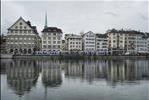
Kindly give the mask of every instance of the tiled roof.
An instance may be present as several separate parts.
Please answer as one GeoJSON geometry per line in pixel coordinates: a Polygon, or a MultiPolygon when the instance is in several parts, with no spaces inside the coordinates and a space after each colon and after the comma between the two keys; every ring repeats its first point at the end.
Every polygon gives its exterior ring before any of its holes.
{"type": "Polygon", "coordinates": [[[102,38],[107,38],[107,34],[96,34],[97,37],[102,38]]]}
{"type": "Polygon", "coordinates": [[[55,32],[62,33],[62,30],[56,27],[49,27],[45,28],[41,31],[44,32],[55,32]]]}

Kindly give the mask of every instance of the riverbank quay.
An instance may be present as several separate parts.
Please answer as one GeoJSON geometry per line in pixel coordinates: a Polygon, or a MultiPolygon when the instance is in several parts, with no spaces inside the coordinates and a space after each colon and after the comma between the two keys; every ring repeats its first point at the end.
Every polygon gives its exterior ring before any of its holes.
{"type": "Polygon", "coordinates": [[[0,54],[0,58],[3,59],[12,59],[13,57],[13,55],[11,54],[0,54]]]}
{"type": "Polygon", "coordinates": [[[90,56],[82,55],[15,55],[11,58],[14,59],[62,59],[60,60],[67,59],[65,60],[70,59],[78,60],[81,59],[110,59],[108,60],[113,59],[149,59],[149,56],[115,56],[111,55],[113,56],[109,55],[105,55],[107,56],[103,55],[90,56]]]}

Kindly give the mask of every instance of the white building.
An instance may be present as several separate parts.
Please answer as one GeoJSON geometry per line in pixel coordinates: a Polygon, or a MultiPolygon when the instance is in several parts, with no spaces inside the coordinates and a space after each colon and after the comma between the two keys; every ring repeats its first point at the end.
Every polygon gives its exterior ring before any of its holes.
{"type": "Polygon", "coordinates": [[[42,38],[41,36],[42,40],[42,52],[45,54],[58,54],[61,50],[62,41],[62,37],[63,33],[62,30],[56,27],[48,27],[47,24],[47,14],[45,17],[45,25],[43,30],[42,31],[42,38]]]}
{"type": "Polygon", "coordinates": [[[55,53],[53,54],[58,53],[59,53],[61,49],[62,39],[62,34],[63,34],[61,29],[60,29],[56,27],[47,27],[43,29],[42,34],[42,49],[43,53],[51,53],[49,54],[53,53],[51,54],[55,53]]]}
{"type": "Polygon", "coordinates": [[[96,53],[97,55],[100,54],[98,55],[108,54],[108,42],[107,35],[105,34],[96,34],[96,53]]]}
{"type": "Polygon", "coordinates": [[[147,53],[148,51],[148,43],[147,38],[142,34],[140,34],[136,36],[135,49],[137,54],[138,53],[147,53]]]}
{"type": "Polygon", "coordinates": [[[149,38],[148,36],[147,41],[148,52],[149,54],[149,38]]]}
{"type": "Polygon", "coordinates": [[[83,34],[83,48],[84,52],[89,53],[94,53],[96,49],[95,39],[96,35],[91,31],[88,32],[83,34]]]}
{"type": "Polygon", "coordinates": [[[69,51],[81,51],[82,49],[82,37],[79,35],[71,34],[70,36],[66,37],[67,45],[69,51]]]}
{"type": "Polygon", "coordinates": [[[13,25],[8,28],[8,32],[6,38],[6,43],[7,53],[16,54],[32,54],[36,52],[34,51],[39,51],[40,49],[41,44],[40,46],[40,44],[41,38],[40,38],[36,28],[36,26],[32,26],[30,21],[25,21],[21,16],[13,25]]]}

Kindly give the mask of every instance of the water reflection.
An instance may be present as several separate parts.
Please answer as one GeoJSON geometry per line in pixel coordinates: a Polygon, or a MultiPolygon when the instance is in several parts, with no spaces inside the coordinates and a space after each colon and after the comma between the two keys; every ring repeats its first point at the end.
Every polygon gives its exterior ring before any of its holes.
{"type": "Polygon", "coordinates": [[[69,60],[65,61],[53,60],[18,60],[20,59],[14,60],[10,60],[2,59],[1,62],[1,74],[6,74],[7,76],[7,82],[8,88],[9,88],[14,91],[17,95],[23,95],[27,93],[31,92],[32,88],[37,86],[36,82],[37,83],[41,81],[42,85],[45,89],[45,95],[47,95],[47,89],[55,87],[59,88],[63,85],[63,81],[67,79],[74,79],[85,80],[84,82],[90,83],[94,83],[94,81],[99,82],[100,82],[100,79],[105,80],[109,85],[116,86],[116,84],[121,83],[126,83],[135,82],[141,80],[149,80],[149,61],[147,60],[97,60],[95,61],[91,60],[87,60],[83,61],[83,60],[79,61],[69,60]],[[63,70],[65,78],[62,78],[63,73],[62,72],[63,70]],[[39,78],[39,76],[41,76],[41,80],[37,81],[39,78]]]}
{"type": "Polygon", "coordinates": [[[60,63],[59,61],[43,61],[42,64],[42,81],[44,86],[47,87],[56,87],[62,84],[61,70],[60,63]]]}
{"type": "Polygon", "coordinates": [[[18,60],[14,60],[8,63],[7,61],[6,71],[7,77],[7,82],[9,87],[15,91],[15,93],[21,96],[22,95],[26,92],[28,93],[31,89],[34,85],[35,87],[39,74],[39,68],[38,64],[34,61],[18,60]]]}
{"type": "Polygon", "coordinates": [[[147,60],[138,60],[140,61],[132,60],[100,60],[98,61],[81,61],[77,63],[75,62],[70,61],[66,64],[65,71],[65,76],[68,78],[81,78],[81,80],[86,80],[91,83],[99,79],[103,79],[108,80],[106,81],[112,85],[116,84],[118,82],[133,82],[137,80],[148,79],[149,79],[149,61],[147,60]]]}

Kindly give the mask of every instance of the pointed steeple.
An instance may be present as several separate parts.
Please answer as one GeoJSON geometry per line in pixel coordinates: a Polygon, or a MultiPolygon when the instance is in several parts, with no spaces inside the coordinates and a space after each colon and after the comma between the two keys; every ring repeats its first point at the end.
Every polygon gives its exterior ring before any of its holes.
{"type": "Polygon", "coordinates": [[[47,28],[47,13],[45,13],[45,24],[44,28],[47,28]]]}

